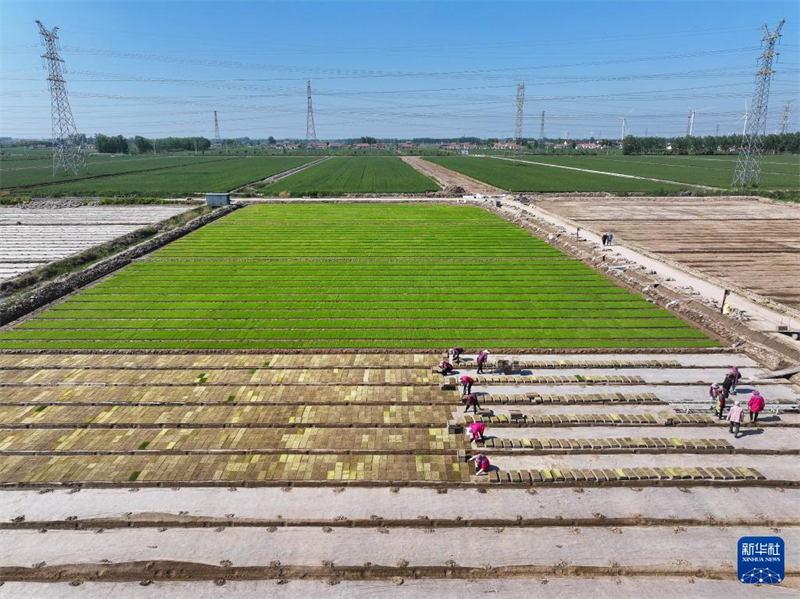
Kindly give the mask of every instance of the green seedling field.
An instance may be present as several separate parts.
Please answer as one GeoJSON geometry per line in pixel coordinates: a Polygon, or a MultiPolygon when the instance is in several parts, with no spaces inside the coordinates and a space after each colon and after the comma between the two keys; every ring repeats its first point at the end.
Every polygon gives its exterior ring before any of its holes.
{"type": "Polygon", "coordinates": [[[667,193],[674,193],[684,188],[680,185],[617,177],[610,175],[553,168],[529,163],[524,160],[534,160],[539,157],[527,157],[519,163],[498,158],[482,157],[433,157],[424,159],[507,191],[554,192],[639,192],[659,195],[667,193]]]}
{"type": "MultiPolygon", "coordinates": [[[[736,162],[736,156],[548,156],[525,156],[524,160],[637,176],[662,179],[684,183],[726,188],[730,186],[733,178],[736,162]]],[[[776,156],[765,156],[764,160],[760,186],[764,189],[800,189],[800,158],[796,155],[780,155],[776,156]]]]}
{"type": "Polygon", "coordinates": [[[314,159],[303,157],[239,157],[235,158],[219,158],[200,163],[194,162],[173,168],[164,168],[143,172],[136,172],[30,188],[32,194],[48,196],[147,196],[172,197],[215,192],[226,192],[302,165],[314,159]]]}
{"type": "Polygon", "coordinates": [[[267,195],[313,196],[326,195],[385,193],[421,193],[438,190],[439,186],[432,180],[397,158],[393,157],[339,157],[330,159],[312,168],[295,174],[262,189],[261,192],[267,195]]]}
{"type": "Polygon", "coordinates": [[[340,348],[441,349],[450,346],[505,348],[608,348],[709,347],[717,344],[699,331],[512,224],[478,207],[410,204],[258,204],[237,211],[178,240],[94,286],[9,331],[0,333],[0,348],[55,349],[228,349],[340,348]]]}
{"type": "Polygon", "coordinates": [[[88,169],[77,174],[61,171],[53,175],[52,158],[40,158],[24,160],[14,160],[0,161],[0,189],[12,187],[49,185],[59,183],[67,183],[76,179],[162,169],[172,169],[183,166],[203,164],[226,159],[218,156],[170,155],[155,156],[151,155],[111,156],[88,156],[86,160],[88,169]]]}

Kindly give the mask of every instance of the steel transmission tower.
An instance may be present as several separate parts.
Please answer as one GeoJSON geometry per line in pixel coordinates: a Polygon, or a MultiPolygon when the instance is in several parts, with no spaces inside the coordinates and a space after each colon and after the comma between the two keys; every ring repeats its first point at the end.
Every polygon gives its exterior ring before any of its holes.
{"type": "Polygon", "coordinates": [[[522,155],[523,133],[523,113],[525,89],[525,84],[521,83],[517,85],[516,106],[516,118],[514,136],[515,145],[514,152],[514,157],[515,163],[519,161],[522,155]]]}
{"type": "Polygon", "coordinates": [[[214,144],[220,147],[221,143],[220,129],[219,128],[217,111],[215,109],[214,114],[214,144]]]}
{"type": "Polygon", "coordinates": [[[778,132],[784,134],[788,132],[789,117],[792,100],[788,100],[784,102],[781,120],[779,125],[778,132]]]}
{"type": "Polygon", "coordinates": [[[541,118],[539,134],[539,144],[540,148],[544,147],[545,133],[545,111],[542,111],[541,118]]]}
{"type": "Polygon", "coordinates": [[[307,126],[306,139],[307,149],[311,148],[317,140],[313,111],[312,101],[311,82],[309,79],[307,82],[307,126]]]}
{"type": "Polygon", "coordinates": [[[760,56],[760,67],[756,74],[756,88],[754,93],[746,129],[739,152],[737,163],[732,185],[743,187],[750,185],[759,186],[763,157],[763,138],[766,128],[767,113],[770,85],[773,73],[772,64],[776,54],[774,49],[785,21],[783,18],[778,24],[774,31],[770,32],[767,24],[763,25],[764,35],[762,42],[764,46],[764,50],[760,56]]]}
{"type": "Polygon", "coordinates": [[[44,26],[41,21],[37,20],[42,44],[47,50],[42,56],[43,62],[48,70],[48,82],[51,95],[51,106],[53,169],[54,176],[59,169],[72,172],[76,174],[81,170],[86,168],[86,163],[67,95],[66,82],[63,76],[62,64],[64,60],[58,54],[59,47],[58,26],[49,31],[44,26]]]}
{"type": "Polygon", "coordinates": [[[686,137],[693,137],[693,132],[694,122],[696,114],[696,111],[689,109],[686,137]]]}

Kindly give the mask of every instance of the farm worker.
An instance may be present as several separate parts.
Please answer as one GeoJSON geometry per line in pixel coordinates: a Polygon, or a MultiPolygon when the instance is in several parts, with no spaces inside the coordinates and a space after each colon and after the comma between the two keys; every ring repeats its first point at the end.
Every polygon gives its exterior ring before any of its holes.
{"type": "Polygon", "coordinates": [[[467,428],[471,437],[470,441],[475,441],[473,442],[481,441],[481,442],[485,440],[485,425],[482,423],[471,423],[467,428]]]}
{"type": "Polygon", "coordinates": [[[476,467],[476,474],[480,475],[483,474],[487,474],[490,467],[490,463],[487,457],[483,454],[477,454],[467,461],[475,461],[476,467]]]}
{"type": "Polygon", "coordinates": [[[450,374],[453,370],[453,365],[449,362],[447,360],[443,360],[439,365],[440,371],[441,374],[446,376],[446,375],[450,374]]]}
{"type": "Polygon", "coordinates": [[[613,234],[612,232],[608,232],[607,235],[607,245],[612,245],[613,238],[613,234]]]}
{"type": "Polygon", "coordinates": [[[731,393],[735,394],[737,385],[741,378],[741,374],[738,369],[738,367],[733,367],[730,372],[729,375],[732,379],[731,393]]]}
{"type": "Polygon", "coordinates": [[[603,233],[601,237],[602,245],[605,246],[607,245],[607,239],[608,237],[606,233],[603,233]]]}
{"type": "Polygon", "coordinates": [[[478,354],[477,359],[477,367],[477,373],[482,375],[484,366],[487,361],[490,354],[489,350],[483,350],[478,354]]]}
{"type": "Polygon", "coordinates": [[[728,415],[728,419],[730,422],[729,432],[734,434],[735,438],[738,438],[741,424],[744,418],[744,412],[740,405],[740,401],[735,401],[734,405],[731,408],[728,415]]]}
{"type": "Polygon", "coordinates": [[[732,309],[729,301],[726,301],[723,306],[723,314],[725,315],[729,315],[732,309]]]}
{"type": "Polygon", "coordinates": [[[460,358],[464,351],[464,347],[454,347],[450,349],[448,353],[452,356],[452,358],[456,363],[459,362],[460,358]]]}
{"type": "Polygon", "coordinates": [[[734,385],[733,381],[733,377],[731,374],[727,374],[723,382],[722,386],[724,397],[727,400],[731,392],[731,390],[734,385]]]}
{"type": "Polygon", "coordinates": [[[713,392],[712,398],[714,402],[714,408],[719,419],[723,419],[723,414],[726,402],[726,397],[722,388],[719,384],[715,384],[712,388],[713,392]]]}
{"type": "Polygon", "coordinates": [[[475,414],[477,414],[479,409],[481,409],[479,403],[477,394],[471,392],[467,397],[465,403],[465,413],[469,411],[470,407],[473,407],[475,414]]]}
{"type": "Polygon", "coordinates": [[[462,396],[467,395],[471,393],[472,386],[474,382],[474,379],[464,374],[460,379],[462,386],[462,396]]]}
{"type": "Polygon", "coordinates": [[[760,412],[764,409],[765,405],[765,400],[760,394],[760,392],[756,390],[753,394],[749,400],[748,404],[750,420],[754,424],[756,422],[760,412]]]}
{"type": "Polygon", "coordinates": [[[717,383],[711,383],[709,390],[709,394],[711,401],[711,406],[712,411],[716,411],[718,402],[718,395],[721,394],[721,386],[717,383]]]}

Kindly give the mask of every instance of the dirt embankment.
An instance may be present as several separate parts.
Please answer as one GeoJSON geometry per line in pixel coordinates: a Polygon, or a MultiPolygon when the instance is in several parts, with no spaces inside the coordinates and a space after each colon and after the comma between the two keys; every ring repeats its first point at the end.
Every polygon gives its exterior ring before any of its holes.
{"type": "Polygon", "coordinates": [[[492,195],[503,193],[503,190],[475,180],[471,178],[415,156],[402,156],[402,160],[414,168],[421,173],[433,179],[437,182],[446,190],[450,188],[461,188],[464,193],[457,195],[470,194],[492,195]]]}

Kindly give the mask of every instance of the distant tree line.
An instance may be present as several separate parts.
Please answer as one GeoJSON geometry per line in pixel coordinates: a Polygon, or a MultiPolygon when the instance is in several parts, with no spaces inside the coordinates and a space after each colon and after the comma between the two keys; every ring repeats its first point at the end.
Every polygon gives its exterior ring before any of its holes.
{"type": "MultiPolygon", "coordinates": [[[[667,154],[690,155],[732,154],[737,152],[742,142],[742,135],[720,135],[722,136],[684,137],[665,138],[661,137],[640,137],[628,136],[623,141],[622,148],[623,154],[633,155],[638,154],[667,154]]],[[[764,136],[764,152],[769,154],[786,153],[800,153],[800,132],[780,134],[770,134],[764,136]]]]}
{"type": "Polygon", "coordinates": [[[114,153],[125,154],[129,153],[130,148],[127,139],[121,135],[113,136],[109,136],[97,133],[95,136],[95,147],[98,153],[114,153]]]}
{"type": "Polygon", "coordinates": [[[154,140],[139,136],[133,138],[132,142],[121,135],[109,136],[97,133],[94,140],[96,151],[100,153],[116,153],[120,154],[137,153],[148,153],[154,150],[161,152],[186,151],[205,151],[211,147],[211,142],[207,138],[201,137],[171,137],[154,140]]]}

